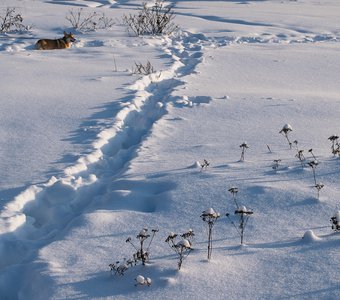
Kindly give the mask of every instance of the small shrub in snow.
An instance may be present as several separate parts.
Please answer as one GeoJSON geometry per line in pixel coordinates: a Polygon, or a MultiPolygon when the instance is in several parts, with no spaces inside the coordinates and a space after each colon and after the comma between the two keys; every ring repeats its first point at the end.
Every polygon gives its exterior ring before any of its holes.
{"type": "Polygon", "coordinates": [[[281,159],[276,159],[272,162],[274,163],[272,167],[276,172],[278,169],[279,169],[281,161],[281,159]]]}
{"type": "Polygon", "coordinates": [[[136,63],[135,61],[135,66],[132,70],[132,73],[135,74],[143,75],[147,75],[151,74],[155,72],[154,68],[148,60],[147,62],[144,66],[142,63],[136,63]]]}
{"type": "Polygon", "coordinates": [[[296,156],[299,160],[302,168],[304,168],[304,164],[305,160],[304,153],[303,155],[304,150],[298,150],[297,154],[296,155],[296,156]]]}
{"type": "Polygon", "coordinates": [[[241,156],[240,161],[244,161],[245,159],[245,152],[247,148],[248,150],[249,146],[245,141],[244,143],[243,143],[239,146],[242,150],[241,152],[241,156]]]}
{"type": "Polygon", "coordinates": [[[157,0],[153,6],[149,6],[147,3],[143,3],[141,8],[139,9],[139,13],[134,15],[123,15],[123,22],[127,27],[129,31],[133,32],[136,36],[145,35],[169,35],[179,28],[173,22],[174,17],[174,13],[171,6],[166,6],[162,0],[157,0]]]}
{"type": "Polygon", "coordinates": [[[201,168],[201,171],[204,171],[202,170],[207,169],[210,164],[205,158],[203,161],[203,163],[199,163],[201,168]]]}
{"type": "Polygon", "coordinates": [[[89,14],[84,14],[83,8],[81,8],[76,11],[70,10],[68,15],[64,18],[70,23],[73,28],[81,32],[84,31],[93,31],[99,29],[107,29],[111,28],[115,24],[113,20],[113,19],[107,17],[104,13],[100,14],[99,15],[96,11],[88,13],[89,14]]]}
{"type": "Polygon", "coordinates": [[[234,222],[230,219],[230,215],[228,212],[226,215],[230,220],[233,225],[239,234],[241,239],[241,245],[243,244],[244,236],[244,231],[245,229],[250,216],[251,215],[253,214],[253,211],[249,209],[248,210],[245,206],[241,206],[236,210],[235,211],[235,216],[236,214],[239,218],[239,226],[237,227],[234,222]]]}
{"type": "Polygon", "coordinates": [[[114,263],[109,264],[109,266],[112,274],[114,271],[114,275],[118,275],[123,276],[125,272],[126,271],[131,267],[133,266],[133,261],[131,260],[127,260],[125,258],[123,262],[117,261],[114,263]]]}
{"type": "Polygon", "coordinates": [[[12,31],[28,31],[30,30],[30,26],[24,25],[23,22],[23,18],[21,13],[17,13],[15,8],[13,8],[7,7],[3,15],[0,15],[0,33],[4,33],[12,31]]]}
{"type": "Polygon", "coordinates": [[[335,157],[336,155],[340,156],[340,149],[339,136],[335,135],[333,135],[329,137],[328,140],[330,140],[332,143],[331,147],[332,153],[335,157]]]}
{"type": "Polygon", "coordinates": [[[325,186],[324,185],[323,183],[318,183],[314,186],[317,190],[317,199],[321,198],[320,197],[320,193],[321,189],[325,186]]]}
{"type": "Polygon", "coordinates": [[[159,230],[153,229],[151,230],[152,234],[150,241],[147,247],[145,249],[144,245],[145,239],[146,241],[149,237],[150,239],[150,234],[148,234],[148,229],[144,227],[136,237],[139,242],[139,247],[136,247],[132,242],[132,240],[130,236],[126,241],[126,242],[131,244],[136,251],[137,252],[133,254],[133,258],[129,259],[124,259],[123,262],[117,261],[114,263],[109,264],[110,269],[112,274],[114,272],[115,275],[124,275],[125,272],[131,267],[137,265],[137,264],[140,260],[144,266],[149,260],[149,249],[155,235],[158,231],[159,230]]]}
{"type": "Polygon", "coordinates": [[[331,219],[332,229],[337,232],[339,232],[340,230],[340,210],[338,210],[331,219]]]}
{"type": "Polygon", "coordinates": [[[292,130],[292,126],[289,124],[285,124],[281,130],[278,132],[284,135],[288,142],[291,150],[292,147],[292,144],[289,139],[288,135],[292,130]]]}
{"type": "Polygon", "coordinates": [[[298,145],[298,141],[296,139],[293,143],[295,146],[297,152],[296,156],[299,160],[302,168],[304,168],[305,158],[304,153],[303,155],[304,150],[299,149],[298,145]]]}
{"type": "Polygon", "coordinates": [[[240,206],[238,204],[236,198],[238,192],[238,188],[236,187],[232,187],[228,190],[231,194],[232,192],[233,198],[233,200],[237,208],[240,206]]]}
{"type": "Polygon", "coordinates": [[[169,235],[165,241],[165,242],[169,244],[170,248],[174,251],[175,251],[178,256],[179,259],[178,264],[178,270],[180,270],[184,259],[189,255],[192,250],[193,250],[191,241],[189,241],[194,235],[192,231],[193,230],[181,235],[182,239],[181,240],[177,242],[176,239],[178,235],[172,232],[169,235]],[[184,238],[184,236],[186,237],[188,238],[184,238]]]}
{"type": "Polygon", "coordinates": [[[208,224],[208,255],[207,257],[209,261],[211,259],[212,249],[212,229],[216,221],[220,216],[220,214],[216,212],[215,211],[213,208],[210,208],[202,212],[201,216],[202,220],[208,224]]]}
{"type": "Polygon", "coordinates": [[[147,277],[145,278],[144,276],[140,275],[138,275],[135,279],[136,283],[135,286],[150,286],[152,284],[152,280],[151,279],[147,277]]]}
{"type": "Polygon", "coordinates": [[[139,242],[139,247],[136,247],[132,242],[132,240],[130,236],[126,241],[126,242],[131,244],[137,252],[133,255],[133,259],[136,265],[138,261],[141,261],[144,266],[149,260],[149,249],[153,240],[155,235],[158,231],[157,229],[152,229],[152,235],[149,243],[147,247],[145,248],[144,242],[149,238],[150,238],[150,234],[148,234],[148,229],[144,227],[136,237],[139,242]]]}
{"type": "Polygon", "coordinates": [[[314,187],[316,188],[317,192],[317,199],[319,199],[321,189],[324,187],[324,184],[320,183],[317,183],[316,176],[316,168],[318,165],[319,164],[317,160],[313,160],[309,162],[308,161],[308,165],[312,168],[314,181],[314,187]]]}
{"type": "Polygon", "coordinates": [[[319,164],[317,160],[313,160],[309,162],[308,161],[308,165],[312,168],[314,180],[315,185],[317,184],[316,177],[316,168],[318,165],[319,164]]]}

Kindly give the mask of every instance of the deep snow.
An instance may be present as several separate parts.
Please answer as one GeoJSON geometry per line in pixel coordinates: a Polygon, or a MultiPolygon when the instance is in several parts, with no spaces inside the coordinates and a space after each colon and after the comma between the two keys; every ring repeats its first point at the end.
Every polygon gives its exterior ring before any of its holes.
{"type": "Polygon", "coordinates": [[[3,1],[0,7],[17,6],[29,24],[34,24],[33,32],[23,35],[12,33],[0,36],[1,76],[0,139],[1,143],[0,296],[4,299],[90,299],[101,298],[124,299],[195,299],[336,299],[340,297],[339,266],[339,234],[332,231],[329,219],[339,210],[340,160],[332,155],[328,136],[339,133],[340,58],[338,49],[340,5],[336,0],[321,1],[172,1],[181,30],[173,37],[131,37],[120,23],[121,15],[134,12],[141,1],[3,1]],[[59,37],[68,26],[65,15],[78,7],[101,11],[117,21],[113,29],[77,34],[77,41],[71,49],[60,51],[34,51],[32,44],[41,37],[59,37]],[[129,268],[122,277],[110,273],[109,264],[132,256],[134,249],[125,241],[130,235],[133,239],[145,227],[159,229],[150,248],[150,264],[129,268]],[[194,230],[193,252],[184,260],[181,270],[177,271],[177,257],[164,241],[170,232],[183,233],[190,228],[194,230]],[[307,165],[303,168],[285,139],[279,132],[287,122],[292,126],[291,141],[297,140],[308,161],[312,159],[309,149],[317,156],[316,179],[324,184],[318,200],[311,168],[307,165]],[[235,205],[228,188],[238,187],[237,202],[253,211],[245,231],[245,245],[240,246],[240,238],[226,214],[236,223],[235,205]],[[201,212],[211,207],[221,214],[214,227],[212,260],[207,260],[207,226],[200,218],[201,212]],[[149,76],[130,75],[134,62],[151,62],[157,71],[149,76]],[[134,286],[139,275],[152,280],[152,285],[134,286]],[[245,154],[245,161],[240,161],[241,145],[245,140],[250,147],[245,154]],[[211,164],[202,170],[196,162],[205,159],[211,164]],[[281,159],[278,170],[272,168],[274,159],[281,159]]]}

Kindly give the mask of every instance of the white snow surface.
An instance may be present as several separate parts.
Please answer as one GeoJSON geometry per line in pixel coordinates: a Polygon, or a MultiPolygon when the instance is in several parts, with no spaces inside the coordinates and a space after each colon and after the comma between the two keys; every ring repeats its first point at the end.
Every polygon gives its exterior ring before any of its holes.
{"type": "Polygon", "coordinates": [[[30,32],[0,34],[0,280],[0,299],[328,299],[340,299],[340,235],[331,229],[330,219],[340,207],[340,158],[333,156],[328,136],[340,133],[340,28],[340,2],[336,0],[242,0],[210,1],[170,0],[165,3],[172,5],[180,30],[171,36],[154,37],[130,35],[122,23],[122,16],[137,13],[141,0],[73,0],[61,1],[39,0],[1,0],[0,16],[7,7],[13,7],[24,16],[24,23],[33,26],[30,32]],[[146,227],[150,236],[157,228],[149,250],[150,262],[131,267],[121,277],[110,271],[109,264],[130,259],[135,251],[127,239],[135,243],[137,234],[146,227]],[[72,29],[64,16],[80,8],[87,13],[96,11],[116,20],[113,28],[80,33],[72,29]],[[165,242],[168,232],[185,233],[189,227],[193,229],[192,253],[184,260],[181,270],[177,270],[177,257],[165,242]],[[70,49],[46,51],[33,50],[37,39],[61,37],[64,30],[74,32],[77,40],[70,49]],[[244,245],[240,247],[240,237],[231,220],[237,228],[237,215],[224,216],[236,209],[232,196],[227,190],[237,186],[237,203],[253,211],[244,232],[244,245]],[[208,207],[212,207],[222,215],[214,225],[212,258],[207,260],[208,228],[199,215],[208,207]],[[316,181],[325,184],[318,198],[313,171],[306,162],[314,159],[307,150],[312,148],[319,164],[315,169],[316,181]],[[148,62],[153,65],[155,72],[149,75],[131,74],[135,64],[148,62]],[[288,134],[291,141],[298,140],[298,149],[290,149],[284,137],[279,132],[286,123],[295,129],[288,134]],[[241,162],[239,145],[245,140],[251,145],[241,162]],[[152,286],[135,286],[138,276],[152,280],[152,286]],[[305,150],[306,161],[303,168],[295,155],[298,150],[305,150]],[[206,168],[193,168],[193,163],[205,159],[211,164],[206,168]],[[280,158],[280,170],[272,170],[272,162],[280,158]]]}

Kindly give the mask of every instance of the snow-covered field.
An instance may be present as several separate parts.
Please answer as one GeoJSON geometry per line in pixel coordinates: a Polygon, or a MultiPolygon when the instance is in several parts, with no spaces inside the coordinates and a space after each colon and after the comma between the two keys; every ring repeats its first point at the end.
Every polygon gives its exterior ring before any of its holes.
{"type": "Polygon", "coordinates": [[[180,30],[174,36],[152,37],[133,37],[122,23],[122,15],[135,14],[142,2],[135,0],[99,1],[71,0],[1,0],[0,16],[7,7],[14,7],[24,16],[24,23],[33,27],[30,32],[0,34],[0,295],[0,299],[328,299],[340,299],[339,263],[340,259],[340,235],[332,230],[330,219],[340,208],[340,158],[331,153],[330,135],[340,135],[340,2],[336,0],[281,0],[171,1],[180,30]],[[69,50],[34,51],[34,43],[41,38],[60,38],[64,31],[74,31],[64,17],[80,8],[87,13],[97,11],[116,21],[112,28],[76,34],[76,41],[69,50]],[[110,272],[109,264],[131,258],[135,250],[126,240],[129,236],[136,245],[136,235],[144,228],[158,229],[151,246],[149,264],[130,267],[122,277],[110,272]],[[183,233],[190,228],[194,231],[193,250],[177,271],[177,254],[164,242],[170,232],[183,233]],[[237,202],[253,211],[246,226],[244,246],[240,246],[240,237],[226,214],[237,224],[231,187],[238,187],[237,202]],[[213,229],[212,259],[207,259],[208,226],[199,216],[210,206],[221,214],[213,229]],[[143,76],[131,73],[135,62],[153,64],[155,73],[143,76]],[[293,126],[288,138],[293,142],[292,150],[280,131],[286,123],[293,126]],[[135,286],[137,275],[151,278],[152,286],[135,286]],[[246,141],[249,146],[242,162],[240,145],[246,141]],[[315,179],[308,162],[313,161],[312,152],[316,157],[315,179]],[[304,150],[304,168],[296,156],[298,150],[304,150]],[[324,184],[318,200],[315,182],[324,184]],[[203,170],[198,166],[205,159],[211,164],[203,170]],[[281,159],[279,169],[273,170],[274,160],[281,159]]]}

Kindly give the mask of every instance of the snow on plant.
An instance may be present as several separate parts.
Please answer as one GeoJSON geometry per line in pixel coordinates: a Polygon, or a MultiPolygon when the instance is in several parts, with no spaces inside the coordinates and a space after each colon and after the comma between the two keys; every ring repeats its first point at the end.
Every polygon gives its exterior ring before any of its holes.
{"type": "Polygon", "coordinates": [[[137,252],[133,255],[133,259],[136,265],[138,261],[141,261],[144,266],[149,260],[149,249],[153,240],[155,235],[158,231],[157,229],[152,229],[152,235],[150,241],[148,245],[145,250],[144,243],[149,237],[150,239],[150,234],[148,234],[148,229],[144,227],[136,237],[139,242],[139,247],[136,247],[132,242],[132,240],[130,236],[126,241],[126,242],[131,244],[137,252]]]}
{"type": "Polygon", "coordinates": [[[150,286],[152,284],[152,280],[151,279],[147,277],[145,278],[144,276],[140,275],[138,275],[135,279],[136,283],[135,286],[150,286]]]}
{"type": "Polygon", "coordinates": [[[117,261],[114,263],[109,264],[110,269],[112,274],[114,272],[115,275],[124,275],[124,274],[130,267],[135,266],[140,260],[144,266],[149,260],[149,249],[155,235],[158,231],[157,229],[153,229],[151,230],[152,234],[150,241],[146,249],[144,247],[144,243],[149,237],[150,239],[150,234],[148,234],[148,229],[144,227],[136,237],[139,242],[139,247],[136,247],[132,242],[132,240],[130,236],[126,241],[126,242],[131,244],[137,252],[133,254],[133,259],[128,259],[124,258],[123,262],[117,261]]]}
{"type": "Polygon", "coordinates": [[[173,23],[173,19],[175,18],[174,13],[171,6],[166,6],[162,0],[157,0],[153,6],[149,6],[146,2],[143,3],[141,8],[139,9],[139,13],[134,15],[123,15],[123,23],[127,26],[128,30],[133,32],[136,36],[145,35],[168,35],[172,33],[178,29],[178,26],[173,23]]]}
{"type": "Polygon", "coordinates": [[[208,224],[208,255],[207,257],[209,261],[211,259],[212,249],[212,229],[215,223],[220,216],[221,215],[212,208],[209,208],[202,212],[201,216],[202,220],[208,224]]]}
{"type": "Polygon", "coordinates": [[[84,31],[93,31],[99,29],[107,29],[111,28],[115,24],[113,20],[105,15],[104,13],[100,14],[99,15],[96,11],[88,13],[89,14],[84,14],[83,8],[81,8],[76,11],[70,10],[68,15],[64,18],[70,23],[73,28],[81,32],[84,31]]]}
{"type": "Polygon", "coordinates": [[[239,234],[241,238],[241,244],[243,244],[244,231],[248,221],[250,215],[254,214],[253,213],[252,211],[248,209],[244,206],[239,206],[238,202],[236,200],[236,194],[238,193],[238,189],[235,187],[233,187],[228,190],[233,194],[233,200],[236,206],[235,215],[239,216],[239,224],[238,228],[232,220],[231,221],[230,214],[226,212],[226,215],[229,219],[239,234]]]}
{"type": "Polygon", "coordinates": [[[284,135],[288,142],[291,150],[292,147],[292,144],[289,139],[288,135],[292,130],[292,126],[289,124],[285,124],[281,130],[278,132],[284,135]]]}
{"type": "Polygon", "coordinates": [[[192,250],[193,250],[191,241],[188,239],[191,239],[194,235],[192,229],[191,231],[189,230],[188,232],[181,235],[179,235],[183,238],[181,240],[177,242],[176,239],[178,235],[172,232],[169,234],[165,241],[165,242],[169,244],[170,248],[174,251],[175,251],[178,256],[179,259],[178,264],[178,270],[180,270],[184,259],[189,255],[192,250]]]}
{"type": "Polygon", "coordinates": [[[340,156],[340,149],[339,136],[337,135],[333,135],[328,138],[328,141],[329,139],[332,143],[331,147],[332,151],[332,153],[335,157],[336,155],[340,156]]]}
{"type": "Polygon", "coordinates": [[[244,236],[244,232],[250,216],[251,215],[253,214],[253,211],[249,209],[248,209],[244,206],[242,206],[235,210],[235,216],[236,214],[239,218],[239,226],[237,227],[235,223],[231,220],[230,215],[228,212],[226,215],[230,220],[233,225],[240,236],[241,240],[241,245],[243,245],[244,236]]]}
{"type": "Polygon", "coordinates": [[[30,30],[30,26],[24,25],[23,22],[23,18],[21,13],[16,13],[16,8],[12,7],[7,7],[3,15],[0,15],[0,33],[4,33],[9,32],[14,30],[21,31],[28,31],[30,30]]]}
{"type": "Polygon", "coordinates": [[[337,232],[339,232],[340,230],[340,210],[338,210],[334,215],[330,220],[332,225],[332,229],[337,232]]]}
{"type": "Polygon", "coordinates": [[[195,235],[192,229],[190,228],[188,231],[180,235],[183,239],[187,239],[192,245],[193,241],[195,235]]]}

